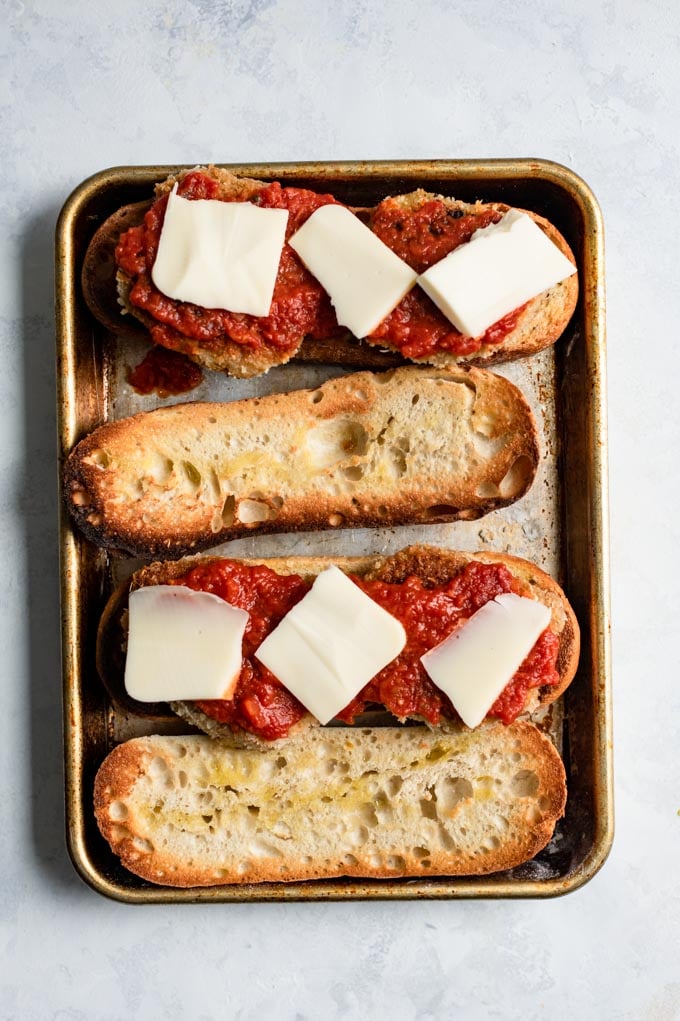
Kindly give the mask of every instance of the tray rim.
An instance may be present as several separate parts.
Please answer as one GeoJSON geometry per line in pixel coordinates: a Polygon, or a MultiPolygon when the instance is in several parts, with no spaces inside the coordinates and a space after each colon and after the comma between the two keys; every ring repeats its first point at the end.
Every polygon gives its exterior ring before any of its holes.
{"type": "MultiPolygon", "coordinates": [[[[607,445],[604,231],[601,209],[589,185],[571,169],[553,161],[536,158],[496,158],[247,163],[220,163],[215,165],[249,176],[285,179],[313,175],[331,180],[386,176],[493,182],[519,178],[547,182],[565,191],[578,207],[584,222],[583,281],[586,366],[592,380],[589,431],[593,496],[591,510],[591,576],[593,587],[590,614],[594,674],[598,677],[594,693],[596,779],[594,795],[596,823],[592,847],[579,867],[566,878],[538,880],[499,879],[492,877],[339,881],[323,880],[306,883],[243,885],[182,889],[151,885],[129,890],[104,876],[90,858],[85,842],[84,819],[81,807],[82,778],[78,766],[82,752],[80,679],[82,662],[77,630],[79,618],[75,584],[79,566],[79,538],[73,533],[64,503],[60,501],[60,570],[64,745],[67,847],[74,867],[82,879],[98,893],[124,903],[146,903],[406,899],[549,898],[575,891],[595,876],[609,856],[614,836],[610,615],[610,556],[607,445]]],[[[57,356],[57,409],[59,464],[76,441],[75,339],[72,316],[77,296],[72,230],[86,203],[100,192],[135,181],[150,184],[191,164],[118,165],[96,172],[77,185],[62,207],[55,231],[55,257],[57,356]]]]}

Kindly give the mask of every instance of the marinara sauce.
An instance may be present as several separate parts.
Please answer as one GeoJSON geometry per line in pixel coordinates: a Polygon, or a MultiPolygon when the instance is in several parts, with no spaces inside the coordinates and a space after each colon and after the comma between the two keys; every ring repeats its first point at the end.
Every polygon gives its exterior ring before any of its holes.
{"type": "MultiPolygon", "coordinates": [[[[457,715],[446,695],[432,683],[419,660],[423,654],[448,636],[462,622],[497,594],[523,591],[504,565],[471,562],[446,584],[426,588],[415,575],[398,584],[351,578],[364,592],[401,622],[408,638],[402,653],[367,684],[338,717],[349,724],[370,704],[382,705],[397,717],[419,715],[433,725],[457,715]]],[[[202,711],[219,722],[234,724],[269,741],[283,736],[307,713],[305,709],[280,683],[275,676],[254,658],[255,649],[312,586],[297,575],[281,576],[265,566],[251,566],[227,560],[220,560],[196,567],[173,583],[213,593],[250,614],[244,638],[242,671],[233,698],[229,701],[212,700],[195,702],[202,711]]],[[[488,713],[508,724],[523,710],[529,689],[558,683],[556,664],[559,639],[547,628],[488,713]]]]}
{"type": "MultiPolygon", "coordinates": [[[[252,350],[272,348],[283,352],[296,349],[304,336],[323,338],[330,337],[339,330],[330,300],[318,281],[308,272],[288,244],[283,245],[269,316],[259,317],[217,309],[205,309],[194,304],[176,301],[161,293],[153,284],[151,272],[157,253],[167,202],[167,194],[158,199],[145,215],[144,222],[123,234],[116,249],[116,263],[134,281],[129,296],[130,303],[147,313],[153,319],[148,328],[155,343],[190,355],[199,350],[218,351],[228,342],[240,344],[252,350]]],[[[261,207],[287,209],[289,214],[286,231],[286,240],[302,225],[315,209],[336,201],[333,197],[298,188],[283,188],[277,182],[266,186],[250,200],[261,207]]],[[[198,170],[188,174],[179,182],[177,194],[186,199],[219,199],[219,183],[198,170]]]]}
{"type": "MultiPolygon", "coordinates": [[[[495,209],[486,209],[473,215],[450,209],[444,202],[434,199],[411,211],[405,209],[396,200],[388,198],[376,207],[370,222],[371,228],[381,240],[418,273],[422,273],[460,245],[470,240],[474,232],[499,221],[503,214],[495,209]]],[[[457,330],[419,286],[415,286],[371,334],[371,340],[383,341],[410,358],[420,358],[444,351],[459,355],[473,354],[484,345],[500,344],[505,336],[514,329],[525,306],[518,308],[491,326],[484,335],[476,338],[465,337],[457,330]]]]}
{"type": "Polygon", "coordinates": [[[151,349],[139,364],[127,371],[127,381],[136,392],[145,395],[156,392],[160,398],[177,395],[191,391],[202,382],[203,374],[200,368],[179,352],[156,346],[151,349]]]}

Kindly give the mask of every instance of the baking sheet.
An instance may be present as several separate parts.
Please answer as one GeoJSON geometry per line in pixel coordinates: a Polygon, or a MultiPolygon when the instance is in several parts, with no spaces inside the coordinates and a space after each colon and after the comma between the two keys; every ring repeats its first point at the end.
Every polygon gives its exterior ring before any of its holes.
{"type": "MultiPolygon", "coordinates": [[[[232,556],[349,555],[393,552],[414,541],[467,550],[496,549],[531,559],[563,584],[580,620],[583,649],[579,674],[564,698],[542,721],[564,754],[570,803],[551,843],[533,862],[491,877],[372,881],[342,880],[183,891],[150,886],[123,870],[98,834],[91,809],[92,783],[96,769],[114,743],[142,733],[183,731],[186,726],[172,716],[140,716],[109,700],[94,669],[94,641],[99,614],[112,585],[140,563],[100,552],[74,533],[67,518],[62,521],[62,585],[67,819],[70,851],[77,869],[98,891],[127,901],[319,898],[553,895],[574,888],[595,872],[608,853],[612,832],[606,462],[606,425],[604,415],[604,311],[602,229],[597,203],[585,185],[567,169],[538,161],[438,161],[422,163],[323,164],[231,167],[236,173],[327,189],[353,205],[371,205],[384,196],[420,187],[465,199],[499,200],[537,211],[555,223],[573,247],[580,270],[581,295],[574,319],[556,346],[533,357],[495,368],[522,388],[535,413],[542,438],[542,460],[535,483],[522,501],[472,522],[248,537],[215,548],[232,556]]],[[[150,196],[151,185],[176,167],[105,170],[79,187],[64,208],[57,232],[57,307],[60,435],[63,458],[76,440],[104,421],[184,399],[229,400],[310,386],[349,370],[295,362],[248,381],[206,372],[202,385],[188,395],[165,400],[137,395],[126,383],[127,368],[139,363],[149,346],[138,339],[114,338],[90,317],[80,295],[79,276],[85,248],[96,227],[120,205],[150,196]]]]}

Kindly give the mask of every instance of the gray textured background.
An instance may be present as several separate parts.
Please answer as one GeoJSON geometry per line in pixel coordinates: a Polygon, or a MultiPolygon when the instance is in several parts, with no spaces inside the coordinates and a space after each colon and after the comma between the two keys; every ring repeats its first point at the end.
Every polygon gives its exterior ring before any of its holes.
{"type": "Polygon", "coordinates": [[[2,701],[0,751],[0,1017],[21,1019],[212,1018],[589,1018],[672,1019],[680,1017],[678,695],[679,437],[677,332],[680,307],[678,256],[680,9],[674,0],[542,0],[395,3],[238,0],[3,3],[0,92],[2,159],[0,270],[0,500],[2,701]],[[617,811],[617,836],[610,860],[589,886],[561,900],[543,903],[326,904],[132,908],[103,900],[80,883],[68,860],[63,837],[55,461],[55,388],[52,277],[53,230],[59,208],[73,187],[95,170],[114,164],[398,157],[531,156],[567,163],[591,184],[603,207],[607,236],[617,811]]]}

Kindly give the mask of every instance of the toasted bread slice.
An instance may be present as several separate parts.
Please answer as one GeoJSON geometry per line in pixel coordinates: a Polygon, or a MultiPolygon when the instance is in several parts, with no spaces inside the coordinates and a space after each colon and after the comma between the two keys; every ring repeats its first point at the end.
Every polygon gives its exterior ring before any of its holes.
{"type": "Polygon", "coordinates": [[[444,370],[403,367],[384,374],[359,373],[332,380],[316,388],[222,404],[196,403],[166,407],[106,424],[78,444],[68,459],[65,471],[65,495],[72,514],[86,535],[98,544],[143,556],[177,556],[249,533],[449,521],[474,518],[519,499],[533,480],[539,457],[536,422],[521,392],[505,378],[480,370],[444,370]]]}
{"type": "Polygon", "coordinates": [[[155,884],[182,887],[315,879],[342,876],[385,878],[443,875],[478,875],[509,869],[533,857],[548,843],[566,804],[565,770],[553,745],[530,723],[517,723],[508,728],[491,723],[476,731],[434,734],[421,727],[313,730],[289,744],[285,753],[242,750],[201,736],[136,738],[113,749],[100,768],[95,781],[94,802],[98,827],[126,869],[155,884]]]}
{"type": "MultiPolygon", "coordinates": [[[[347,332],[327,337],[300,337],[298,348],[284,352],[267,348],[256,351],[226,337],[212,344],[178,338],[177,348],[205,367],[243,377],[256,375],[293,357],[308,361],[342,364],[364,368],[379,368],[402,363],[405,359],[397,347],[382,339],[357,340],[347,332]]],[[[138,333],[138,322],[149,330],[155,322],[149,314],[133,305],[130,300],[131,279],[120,269],[116,275],[114,252],[117,241],[123,231],[140,223],[150,203],[136,203],[117,212],[98,229],[86,253],[82,275],[85,299],[93,314],[114,333],[138,333]]],[[[515,327],[498,343],[485,343],[478,351],[462,355],[444,351],[412,360],[443,366],[457,364],[484,365],[519,358],[547,347],[560,336],[572,315],[578,295],[578,283],[575,275],[531,301],[523,310],[515,327]]],[[[433,199],[442,201],[453,213],[478,216],[491,209],[504,213],[511,207],[502,203],[468,203],[419,190],[409,194],[384,200],[397,203],[406,211],[414,211],[433,199]]],[[[200,170],[218,182],[220,198],[244,202],[266,186],[264,182],[238,177],[221,168],[209,167],[200,170]]],[[[546,219],[530,211],[529,215],[572,262],[574,258],[564,238],[546,219]]],[[[155,197],[165,195],[187,171],[158,184],[155,197]]],[[[370,222],[372,210],[355,210],[370,222]]]]}
{"type": "MultiPolygon", "coordinates": [[[[368,556],[356,558],[296,557],[245,560],[248,565],[263,564],[282,575],[296,574],[311,580],[332,563],[355,576],[392,583],[403,583],[408,577],[417,576],[427,588],[445,584],[471,562],[504,565],[519,583],[523,594],[541,602],[551,610],[550,630],[559,638],[556,666],[560,682],[530,691],[525,713],[555,701],[566,689],[574,677],[579,658],[580,636],[576,617],[561,587],[547,574],[529,561],[506,554],[484,551],[473,553],[454,551],[419,544],[388,556],[368,556]]],[[[119,701],[124,696],[123,678],[124,662],[121,652],[126,642],[125,610],[130,589],[167,583],[184,577],[193,566],[223,559],[204,557],[154,563],[137,571],[128,582],[112,595],[103,613],[97,639],[97,666],[111,695],[119,701]]],[[[171,702],[173,711],[212,737],[222,737],[246,746],[285,746],[290,736],[275,742],[265,741],[236,727],[217,722],[192,703],[171,702]]],[[[318,723],[308,714],[295,727],[296,734],[318,723]]],[[[451,726],[451,721],[444,720],[442,727],[451,726]]]]}

